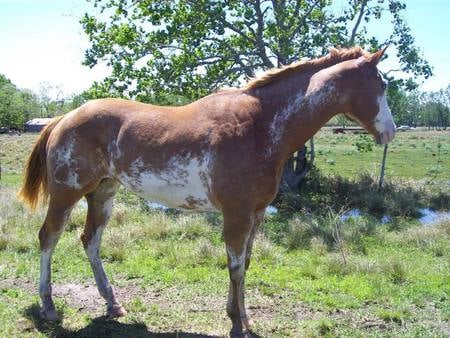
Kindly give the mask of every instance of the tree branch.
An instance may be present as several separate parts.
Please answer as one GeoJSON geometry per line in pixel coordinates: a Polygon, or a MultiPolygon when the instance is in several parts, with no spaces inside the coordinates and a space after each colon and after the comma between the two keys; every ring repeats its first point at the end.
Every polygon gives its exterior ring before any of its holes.
{"type": "Polygon", "coordinates": [[[311,6],[307,12],[305,12],[301,19],[299,21],[298,25],[297,25],[295,30],[292,33],[290,37],[291,40],[298,34],[301,28],[301,27],[306,25],[306,21],[307,19],[318,4],[319,4],[320,0],[316,0],[311,6]]]}
{"type": "Polygon", "coordinates": [[[348,42],[348,45],[351,46],[354,44],[355,37],[365,11],[365,8],[367,4],[368,0],[362,0],[360,9],[358,17],[354,27],[353,27],[351,35],[348,42]]]}
{"type": "Polygon", "coordinates": [[[262,60],[265,67],[269,68],[273,68],[275,66],[274,65],[268,57],[265,50],[266,46],[263,37],[264,25],[264,21],[263,14],[261,10],[261,5],[260,0],[255,0],[254,5],[257,18],[257,23],[256,42],[258,50],[262,60]]]}
{"type": "Polygon", "coordinates": [[[255,44],[258,42],[254,39],[253,39],[246,34],[241,30],[240,30],[235,26],[231,23],[225,20],[222,21],[222,22],[226,28],[228,28],[242,37],[247,40],[255,44]]]}

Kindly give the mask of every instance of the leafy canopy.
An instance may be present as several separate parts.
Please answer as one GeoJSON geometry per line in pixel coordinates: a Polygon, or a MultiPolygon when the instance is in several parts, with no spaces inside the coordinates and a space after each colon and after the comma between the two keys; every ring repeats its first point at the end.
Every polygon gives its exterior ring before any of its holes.
{"type": "MultiPolygon", "coordinates": [[[[392,35],[385,39],[390,41],[396,51],[402,70],[414,76],[430,77],[431,70],[427,62],[422,58],[409,28],[402,15],[406,7],[404,0],[350,0],[343,2],[328,0],[307,0],[303,1],[285,0],[218,0],[214,1],[200,0],[140,0],[92,0],[95,9],[90,13],[86,13],[80,22],[90,41],[90,47],[86,50],[84,64],[93,67],[102,61],[111,66],[112,74],[99,83],[95,83],[88,93],[89,97],[116,96],[131,97],[141,101],[149,101],[163,103],[183,103],[183,98],[190,100],[198,98],[222,86],[234,86],[255,75],[257,71],[287,64],[304,57],[310,58],[324,54],[329,47],[359,45],[370,50],[378,49],[382,43],[367,33],[367,27],[374,21],[386,15],[391,17],[392,35]],[[342,10],[337,11],[337,3],[342,10]]],[[[413,88],[415,83],[410,79],[398,82],[413,88]]]]}

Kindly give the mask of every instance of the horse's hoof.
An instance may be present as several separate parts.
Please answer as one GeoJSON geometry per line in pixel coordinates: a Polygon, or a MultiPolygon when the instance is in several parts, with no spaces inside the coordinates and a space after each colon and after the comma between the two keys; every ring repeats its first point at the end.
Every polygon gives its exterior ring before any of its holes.
{"type": "Polygon", "coordinates": [[[41,309],[40,314],[43,320],[50,322],[57,322],[59,318],[58,317],[56,310],[54,309],[47,310],[41,309]]]}
{"type": "Polygon", "coordinates": [[[108,317],[111,318],[116,318],[125,316],[127,313],[125,309],[119,304],[115,304],[110,308],[108,308],[107,313],[108,317]]]}

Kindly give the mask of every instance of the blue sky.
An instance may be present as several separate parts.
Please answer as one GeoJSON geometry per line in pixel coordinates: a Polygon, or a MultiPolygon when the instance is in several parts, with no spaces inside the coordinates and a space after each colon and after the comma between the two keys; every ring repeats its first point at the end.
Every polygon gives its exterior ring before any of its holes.
{"type": "MultiPolygon", "coordinates": [[[[29,88],[38,92],[40,83],[47,82],[55,86],[60,86],[66,96],[88,88],[94,80],[100,80],[109,72],[105,65],[96,66],[93,70],[81,65],[84,51],[88,46],[88,42],[78,22],[84,12],[91,8],[93,4],[80,0],[0,0],[0,73],[4,74],[20,88],[29,88]]],[[[425,57],[433,67],[435,76],[427,80],[422,86],[422,90],[437,90],[450,84],[450,0],[407,0],[406,18],[416,39],[416,45],[420,47],[425,57]]],[[[369,30],[382,39],[389,36],[389,25],[384,21],[372,22],[369,30]]],[[[379,67],[385,70],[395,67],[395,58],[389,58],[379,67]]]]}

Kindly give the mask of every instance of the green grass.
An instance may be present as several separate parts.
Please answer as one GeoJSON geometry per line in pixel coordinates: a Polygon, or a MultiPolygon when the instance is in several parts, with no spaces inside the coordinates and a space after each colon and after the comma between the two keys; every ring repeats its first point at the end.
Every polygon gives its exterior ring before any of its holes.
{"type": "MultiPolygon", "coordinates": [[[[450,221],[431,227],[423,227],[410,218],[415,208],[434,204],[444,209],[449,205],[447,192],[430,193],[414,180],[408,188],[393,181],[387,188],[388,194],[377,195],[367,187],[367,198],[359,207],[381,204],[389,210],[401,210],[392,224],[382,225],[376,217],[367,216],[343,222],[339,220],[339,208],[329,207],[344,194],[363,197],[362,188],[373,184],[367,179],[356,182],[328,175],[335,170],[349,178],[353,171],[362,171],[355,165],[377,169],[378,157],[370,153],[356,153],[355,136],[336,136],[324,131],[316,137],[317,150],[332,151],[332,158],[317,154],[317,164],[326,175],[312,176],[307,184],[310,188],[298,207],[299,200],[286,201],[291,212],[268,216],[256,239],[253,257],[247,277],[247,308],[255,323],[254,332],[263,337],[393,337],[444,337],[450,330],[450,221]],[[323,209],[327,212],[297,213],[306,206],[323,209]],[[346,169],[342,161],[351,159],[350,168],[346,169]],[[418,201],[411,201],[416,198],[418,192],[423,193],[418,201]]],[[[80,203],[74,210],[54,254],[53,275],[56,306],[63,318],[62,323],[50,324],[40,320],[37,291],[39,268],[38,232],[46,211],[41,208],[33,216],[15,199],[24,159],[36,135],[26,135],[21,137],[0,135],[2,170],[2,180],[0,184],[0,335],[7,337],[81,336],[86,337],[111,336],[152,336],[171,337],[200,335],[227,336],[230,326],[225,309],[228,279],[220,215],[151,211],[139,198],[123,189],[119,190],[111,222],[105,231],[101,253],[106,270],[120,300],[128,311],[128,315],[114,322],[103,318],[104,303],[95,288],[91,270],[79,239],[83,225],[86,211],[80,203]]],[[[431,180],[422,171],[431,164],[422,163],[425,155],[418,157],[417,149],[408,145],[420,134],[400,133],[397,139],[403,144],[388,157],[388,167],[401,157],[400,150],[410,152],[408,158],[414,161],[411,177],[406,170],[399,177],[431,180]]],[[[448,157],[448,143],[441,142],[441,158],[448,157]]],[[[448,134],[433,132],[431,143],[448,134]]],[[[432,181],[438,183],[449,178],[439,174],[432,181]]],[[[444,161],[438,165],[446,168],[449,164],[444,161]]]]}
{"type": "MultiPolygon", "coordinates": [[[[386,176],[391,177],[411,179],[420,179],[449,180],[450,166],[450,131],[433,131],[419,130],[421,131],[398,132],[393,142],[389,145],[387,161],[386,176]]],[[[372,175],[378,176],[384,147],[374,145],[372,151],[364,152],[359,152],[356,145],[359,135],[347,134],[334,134],[327,128],[322,130],[315,136],[316,156],[316,164],[320,170],[327,174],[337,174],[347,177],[354,177],[362,172],[367,172],[372,175]]]]}
{"type": "MultiPolygon", "coordinates": [[[[262,227],[256,241],[252,263],[247,278],[247,304],[255,322],[255,332],[262,336],[443,336],[448,329],[450,316],[450,259],[448,252],[435,249],[450,247],[450,222],[432,228],[412,227],[399,231],[391,231],[379,224],[363,236],[354,236],[356,226],[369,220],[353,220],[341,224],[342,249],[325,233],[318,232],[299,240],[301,234],[301,214],[288,221],[271,215],[262,227]],[[278,237],[273,237],[271,232],[282,221],[292,225],[279,230],[278,237]]],[[[14,198],[14,187],[2,187],[0,195],[1,208],[0,267],[0,326],[5,336],[86,335],[126,335],[135,336],[153,333],[181,333],[225,336],[230,326],[225,311],[228,278],[221,229],[216,220],[211,223],[206,215],[144,212],[123,203],[116,204],[110,225],[105,232],[102,251],[105,267],[129,314],[118,321],[109,322],[100,317],[105,306],[95,291],[89,295],[96,305],[84,307],[75,302],[83,293],[56,297],[58,311],[64,314],[64,321],[58,325],[51,325],[39,320],[37,290],[39,259],[37,235],[45,211],[41,209],[32,216],[14,198]]],[[[54,255],[53,280],[57,287],[62,288],[73,285],[94,287],[92,274],[79,239],[86,211],[79,205],[74,211],[54,255]]]]}

